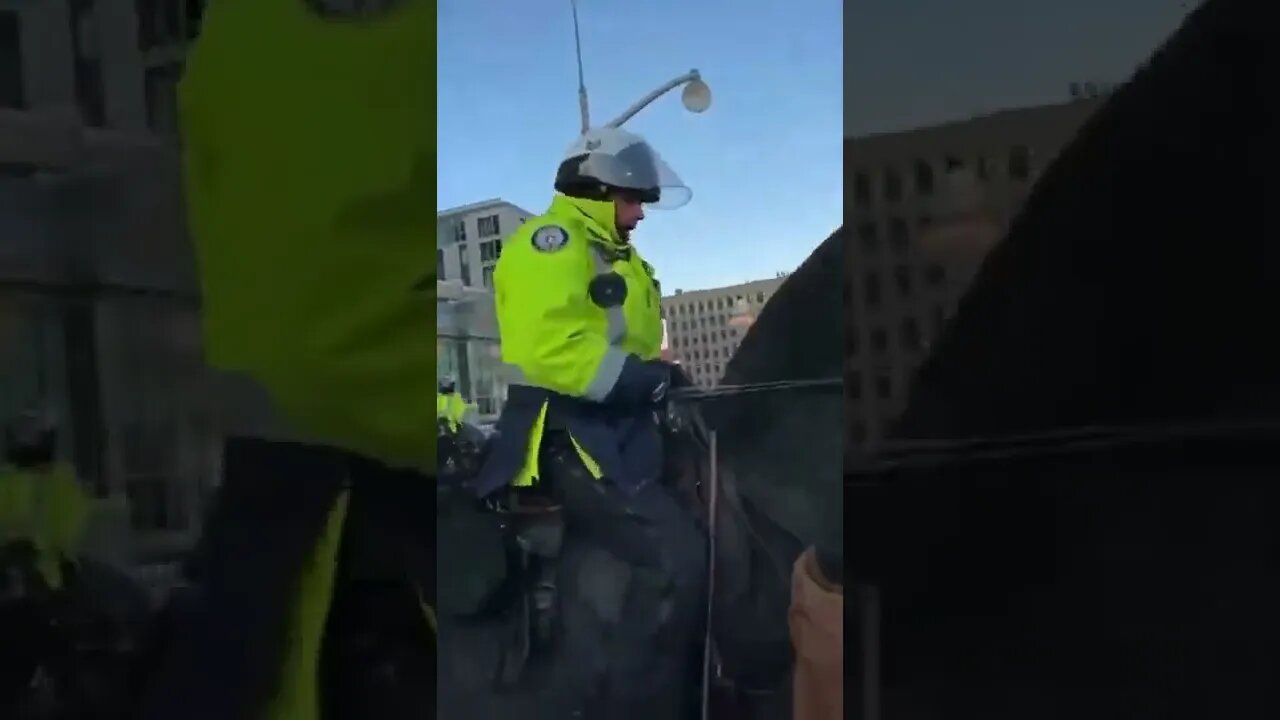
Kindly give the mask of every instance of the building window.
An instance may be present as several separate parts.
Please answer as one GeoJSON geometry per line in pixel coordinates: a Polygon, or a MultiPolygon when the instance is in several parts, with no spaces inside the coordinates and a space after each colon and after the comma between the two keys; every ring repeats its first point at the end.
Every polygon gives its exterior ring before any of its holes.
{"type": "Polygon", "coordinates": [[[469,287],[471,286],[471,281],[468,250],[468,246],[464,243],[457,245],[457,249],[460,267],[460,279],[463,285],[469,287]]]}
{"type": "Polygon", "coordinates": [[[97,40],[99,32],[93,10],[93,0],[73,0],[70,6],[71,14],[71,35],[73,50],[73,72],[75,93],[82,120],[87,125],[100,128],[106,124],[105,99],[101,64],[98,59],[97,40]]]}
{"type": "Polygon", "coordinates": [[[897,217],[889,219],[889,243],[894,252],[899,255],[904,255],[908,251],[909,243],[909,231],[907,223],[903,218],[897,217]]]}
{"type": "Polygon", "coordinates": [[[864,278],[864,302],[867,307],[875,307],[880,303],[881,297],[881,289],[880,278],[876,273],[872,272],[866,274],[864,278]]]}
{"type": "Polygon", "coordinates": [[[193,7],[188,7],[186,0],[136,0],[135,5],[139,49],[145,51],[158,47],[180,44],[189,39],[194,38],[199,28],[199,21],[203,8],[203,2],[192,2],[193,7]],[[194,28],[188,29],[188,23],[194,14],[194,28]]]}
{"type": "Polygon", "coordinates": [[[445,254],[443,248],[437,248],[437,280],[446,280],[447,278],[445,259],[445,254]]]}
{"type": "Polygon", "coordinates": [[[878,251],[879,245],[877,231],[877,227],[874,222],[869,221],[858,224],[858,235],[860,243],[864,252],[868,254],[873,254],[878,251]]]}
{"type": "Polygon", "coordinates": [[[990,165],[989,161],[985,156],[979,155],[975,163],[975,173],[978,179],[984,181],[988,180],[990,176],[990,165]]]}
{"type": "Polygon", "coordinates": [[[872,351],[877,354],[883,354],[888,348],[888,331],[883,327],[876,327],[871,330],[870,341],[872,351]]]}
{"type": "Polygon", "coordinates": [[[846,329],[845,338],[845,354],[849,357],[854,357],[858,354],[860,347],[860,341],[858,327],[850,327],[846,329]]]}
{"type": "Polygon", "coordinates": [[[862,376],[860,372],[856,370],[852,370],[847,373],[845,381],[846,396],[849,400],[856,401],[861,400],[863,396],[862,376]]]}
{"type": "Polygon", "coordinates": [[[945,279],[945,270],[942,265],[935,263],[930,263],[925,268],[925,281],[931,287],[938,287],[942,285],[945,279]]]}
{"type": "Polygon", "coordinates": [[[1025,146],[1018,145],[1013,147],[1010,152],[1008,162],[1008,173],[1011,179],[1021,181],[1025,181],[1030,177],[1031,171],[1031,157],[1030,150],[1025,146]]]}
{"type": "Polygon", "coordinates": [[[493,291],[494,287],[493,279],[494,267],[490,265],[486,265],[482,267],[482,283],[485,288],[493,291]]]}
{"type": "MultiPolygon", "coordinates": [[[[502,248],[502,239],[495,239],[481,242],[480,244],[481,262],[495,262],[499,259],[502,248]]],[[[482,229],[480,235],[484,234],[482,229]]]]}
{"type": "Polygon", "coordinates": [[[177,87],[183,71],[182,63],[173,63],[146,69],[144,78],[147,107],[148,125],[152,131],[164,134],[172,134],[177,132],[177,87]]]}
{"type": "Polygon", "coordinates": [[[854,179],[854,199],[856,207],[869,208],[872,203],[872,185],[870,176],[864,172],[856,172],[854,179]]]}
{"type": "Polygon", "coordinates": [[[918,321],[914,318],[909,317],[902,320],[901,335],[901,344],[903,349],[910,352],[918,351],[922,346],[922,336],[920,327],[918,321]]]}
{"type": "Polygon", "coordinates": [[[878,398],[884,400],[888,400],[892,398],[893,392],[893,384],[891,374],[886,370],[882,370],[877,373],[875,380],[875,391],[878,398]]]}
{"type": "Polygon", "coordinates": [[[921,160],[917,160],[914,166],[914,177],[916,194],[923,196],[928,196],[932,194],[934,190],[934,173],[933,168],[928,162],[921,160]]]}
{"type": "Polygon", "coordinates": [[[756,297],[757,303],[761,304],[765,303],[765,295],[763,291],[758,291],[756,297]]]}
{"type": "Polygon", "coordinates": [[[903,194],[903,185],[901,176],[897,170],[893,168],[887,168],[884,172],[884,197],[887,202],[895,203],[901,201],[903,194]]]}
{"type": "Polygon", "coordinates": [[[954,173],[963,170],[965,165],[963,160],[956,156],[949,155],[944,158],[944,167],[947,174],[954,173]]]}
{"type": "Polygon", "coordinates": [[[457,243],[464,243],[467,239],[467,235],[465,219],[459,219],[454,224],[454,241],[457,243]]]}
{"type": "Polygon", "coordinates": [[[483,237],[500,234],[499,217],[497,214],[479,218],[477,222],[478,236],[483,237]]]}
{"type": "Polygon", "coordinates": [[[194,40],[199,34],[207,0],[184,0],[186,15],[186,36],[188,40],[194,40]]]}
{"type": "Polygon", "coordinates": [[[907,298],[911,296],[912,290],[912,272],[910,267],[905,265],[899,265],[894,270],[894,278],[898,293],[900,297],[907,298]]]}
{"type": "Polygon", "coordinates": [[[867,438],[867,429],[865,424],[860,421],[853,421],[851,425],[851,440],[853,444],[860,445],[866,442],[867,438]]]}
{"type": "Polygon", "coordinates": [[[16,109],[24,109],[26,105],[25,90],[23,78],[23,60],[20,40],[21,30],[20,18],[17,11],[5,10],[0,12],[0,107],[16,109]]]}

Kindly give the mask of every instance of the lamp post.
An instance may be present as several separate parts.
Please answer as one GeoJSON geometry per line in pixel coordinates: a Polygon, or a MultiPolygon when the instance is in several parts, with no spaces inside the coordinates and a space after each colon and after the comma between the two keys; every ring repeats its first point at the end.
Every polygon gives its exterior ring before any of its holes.
{"type": "MultiPolygon", "coordinates": [[[[617,128],[621,126],[658,98],[677,88],[682,87],[682,103],[687,110],[694,113],[701,113],[708,109],[711,103],[711,92],[709,87],[702,79],[698,70],[693,69],[688,72],[673,79],[655,89],[627,108],[624,112],[603,127],[617,128]]],[[[578,13],[577,0],[570,0],[574,27],[574,35],[579,86],[578,93],[580,116],[580,131],[584,134],[591,128],[588,97],[584,77],[578,13]]]]}

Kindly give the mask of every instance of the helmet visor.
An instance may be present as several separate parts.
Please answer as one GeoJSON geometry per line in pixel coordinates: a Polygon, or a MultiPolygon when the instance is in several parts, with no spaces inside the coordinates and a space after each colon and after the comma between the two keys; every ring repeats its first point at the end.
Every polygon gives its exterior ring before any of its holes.
{"type": "Polygon", "coordinates": [[[658,209],[676,209],[686,204],[692,199],[692,192],[674,171],[646,141],[638,140],[611,154],[594,152],[587,155],[580,168],[581,174],[595,179],[604,184],[621,189],[637,191],[643,195],[645,204],[658,209]]]}

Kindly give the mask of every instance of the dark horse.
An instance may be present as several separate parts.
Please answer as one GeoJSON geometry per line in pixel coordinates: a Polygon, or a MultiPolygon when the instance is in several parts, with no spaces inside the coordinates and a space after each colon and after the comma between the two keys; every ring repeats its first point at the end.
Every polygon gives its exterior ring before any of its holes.
{"type": "MultiPolygon", "coordinates": [[[[716,575],[711,614],[717,694],[726,717],[780,720],[790,717],[789,687],[791,647],[786,623],[792,563],[806,546],[817,543],[840,545],[841,400],[839,393],[781,392],[745,394],[714,399],[699,407],[707,428],[715,431],[719,450],[716,575]]],[[[533,661],[523,682],[499,691],[494,678],[510,637],[509,623],[501,622],[503,557],[491,550],[502,531],[495,516],[473,511],[469,500],[442,490],[439,527],[440,663],[440,718],[569,718],[578,700],[572,690],[608,660],[601,638],[609,625],[602,607],[616,602],[627,571],[606,555],[569,541],[562,561],[563,651],[550,662],[533,661]]],[[[729,385],[839,377],[841,363],[840,314],[843,234],[838,232],[827,239],[773,296],[728,366],[724,382],[729,385]]],[[[679,431],[668,436],[669,476],[684,490],[695,513],[706,520],[709,476],[706,438],[679,431]]],[[[693,675],[687,688],[672,688],[673,693],[697,696],[702,677],[693,675]]],[[[702,637],[689,639],[701,647],[702,637]]]]}
{"type": "Polygon", "coordinates": [[[1280,305],[1274,162],[1280,77],[1274,50],[1280,37],[1264,3],[1254,0],[1208,0],[1090,120],[1042,177],[1005,239],[990,254],[931,359],[922,368],[897,431],[899,449],[853,470],[848,511],[860,549],[849,571],[881,588],[882,718],[896,720],[987,718],[1268,718],[1280,715],[1280,574],[1275,563],[1280,542],[1280,486],[1275,483],[1280,350],[1271,333],[1271,312],[1280,305]]]}

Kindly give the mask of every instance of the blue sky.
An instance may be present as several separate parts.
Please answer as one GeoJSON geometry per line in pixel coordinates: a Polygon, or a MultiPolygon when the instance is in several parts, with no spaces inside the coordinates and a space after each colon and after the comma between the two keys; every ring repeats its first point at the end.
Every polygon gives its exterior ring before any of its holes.
{"type": "MultiPolygon", "coordinates": [[[[713,91],[712,109],[698,116],[684,110],[676,93],[663,97],[625,126],[647,137],[694,191],[692,203],[673,211],[652,210],[633,240],[657,270],[666,290],[704,288],[757,279],[795,268],[842,221],[843,35],[842,0],[642,0],[579,0],[584,66],[594,122],[606,122],[654,87],[694,67],[700,70],[713,91]]],[[[555,168],[578,130],[577,81],[569,0],[440,0],[438,35],[438,207],[445,208],[498,196],[537,213],[550,201],[555,168]]]]}

